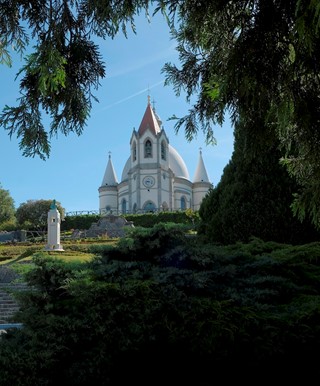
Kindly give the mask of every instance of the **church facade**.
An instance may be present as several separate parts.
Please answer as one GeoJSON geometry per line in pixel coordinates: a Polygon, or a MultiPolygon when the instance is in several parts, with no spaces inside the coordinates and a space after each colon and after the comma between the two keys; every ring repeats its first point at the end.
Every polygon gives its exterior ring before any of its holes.
{"type": "Polygon", "coordinates": [[[133,130],[130,141],[130,154],[122,172],[121,181],[118,181],[110,154],[101,185],[98,189],[99,193],[99,210],[101,214],[111,213],[116,214],[185,210],[189,208],[195,211],[199,209],[202,200],[212,185],[209,181],[200,150],[198,163],[193,180],[190,180],[188,170],[184,161],[180,155],[169,143],[169,139],[162,125],[161,120],[152,107],[148,96],[148,103],[138,131],[133,130]]]}

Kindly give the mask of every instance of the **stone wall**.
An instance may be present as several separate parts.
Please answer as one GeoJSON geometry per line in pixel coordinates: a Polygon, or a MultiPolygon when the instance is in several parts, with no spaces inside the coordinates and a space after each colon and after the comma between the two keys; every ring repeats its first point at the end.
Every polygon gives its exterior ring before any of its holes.
{"type": "Polygon", "coordinates": [[[86,237],[90,238],[95,237],[101,237],[103,236],[113,238],[124,237],[126,230],[126,228],[130,227],[134,227],[133,222],[127,220],[122,217],[114,215],[108,215],[101,217],[98,222],[93,223],[88,230],[75,230],[73,233],[72,238],[79,238],[86,237]]]}
{"type": "Polygon", "coordinates": [[[26,231],[22,230],[18,230],[14,231],[9,231],[11,232],[5,231],[1,231],[0,234],[0,243],[15,242],[22,242],[26,241],[26,231]]]}

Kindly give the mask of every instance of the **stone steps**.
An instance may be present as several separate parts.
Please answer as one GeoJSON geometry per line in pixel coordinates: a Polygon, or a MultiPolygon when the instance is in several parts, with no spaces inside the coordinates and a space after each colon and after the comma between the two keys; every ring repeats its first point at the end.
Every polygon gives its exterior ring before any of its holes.
{"type": "Polygon", "coordinates": [[[0,268],[0,324],[10,323],[15,322],[20,322],[17,320],[15,320],[15,315],[19,308],[18,302],[15,298],[14,293],[18,291],[22,291],[29,288],[26,283],[16,282],[17,276],[15,274],[11,274],[9,268],[4,266],[0,268]]]}

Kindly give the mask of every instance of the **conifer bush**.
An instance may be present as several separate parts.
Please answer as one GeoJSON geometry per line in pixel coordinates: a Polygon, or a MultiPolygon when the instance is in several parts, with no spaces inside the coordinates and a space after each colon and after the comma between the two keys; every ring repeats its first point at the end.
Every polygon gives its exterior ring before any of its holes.
{"type": "Polygon", "coordinates": [[[64,382],[70,385],[120,385],[138,383],[142,385],[159,384],[212,385],[222,376],[225,382],[253,380],[259,377],[271,381],[282,376],[289,380],[296,380],[298,376],[319,376],[318,351],[320,340],[320,276],[319,243],[291,247],[290,244],[266,243],[256,238],[247,243],[239,243],[225,247],[217,245],[200,243],[197,237],[187,238],[183,229],[172,224],[159,224],[151,229],[135,229],[117,245],[91,246],[89,250],[96,255],[92,262],[73,265],[38,254],[34,259],[35,268],[25,276],[33,289],[20,295],[21,308],[18,317],[23,323],[23,329],[7,333],[0,342],[0,385],[55,385],[64,382]]]}

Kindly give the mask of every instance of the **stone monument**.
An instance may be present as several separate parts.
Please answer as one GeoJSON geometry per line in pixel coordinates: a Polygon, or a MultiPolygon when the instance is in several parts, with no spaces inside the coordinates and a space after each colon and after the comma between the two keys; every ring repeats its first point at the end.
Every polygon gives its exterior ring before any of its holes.
{"type": "Polygon", "coordinates": [[[75,230],[72,235],[72,238],[80,238],[84,237],[85,238],[104,237],[115,238],[124,237],[126,233],[126,228],[130,228],[134,227],[133,223],[132,221],[128,221],[122,217],[110,214],[111,215],[106,215],[102,217],[96,222],[92,223],[92,224],[88,230],[75,230]]]}
{"type": "Polygon", "coordinates": [[[47,251],[65,251],[60,243],[60,231],[61,217],[56,205],[56,201],[54,199],[51,205],[50,204],[50,209],[48,213],[47,220],[47,244],[44,249],[47,251]]]}

